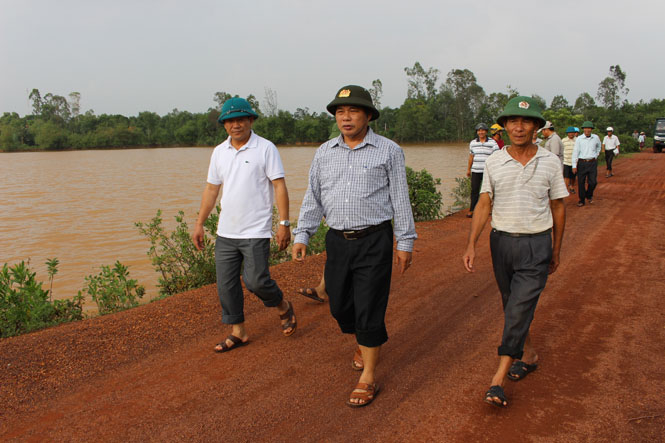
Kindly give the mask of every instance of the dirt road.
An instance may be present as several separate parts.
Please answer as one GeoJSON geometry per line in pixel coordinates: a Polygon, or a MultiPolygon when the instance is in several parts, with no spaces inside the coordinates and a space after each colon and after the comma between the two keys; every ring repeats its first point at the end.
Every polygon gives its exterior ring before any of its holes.
{"type": "Polygon", "coordinates": [[[466,274],[461,261],[470,222],[461,213],[436,222],[419,223],[414,266],[402,276],[395,275],[387,319],[390,339],[383,349],[379,374],[382,391],[373,404],[357,411],[343,405],[359,375],[349,367],[355,343],[351,337],[340,334],[326,306],[295,296],[295,288],[317,281],[325,257],[310,257],[305,264],[287,263],[273,268],[273,275],[294,304],[299,323],[296,335],[282,338],[276,313],[249,297],[245,310],[252,344],[227,354],[214,354],[212,348],[229,330],[220,326],[220,310],[213,285],[128,311],[0,341],[0,440],[35,441],[431,441],[664,441],[665,424],[665,154],[643,153],[615,160],[615,176],[606,180],[601,169],[594,205],[577,208],[575,195],[567,199],[567,223],[560,269],[551,277],[541,298],[531,333],[541,358],[540,368],[523,381],[508,384],[509,409],[498,410],[482,402],[498,359],[496,355],[502,324],[500,300],[491,270],[487,227],[479,243],[476,274],[466,274]]]}

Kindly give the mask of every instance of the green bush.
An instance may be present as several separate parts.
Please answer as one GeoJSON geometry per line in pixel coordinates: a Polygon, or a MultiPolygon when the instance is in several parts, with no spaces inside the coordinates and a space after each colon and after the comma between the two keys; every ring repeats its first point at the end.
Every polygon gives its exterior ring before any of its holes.
{"type": "MultiPolygon", "coordinates": [[[[326,223],[322,219],[315,234],[309,239],[308,248],[308,254],[318,254],[326,250],[325,241],[325,237],[329,228],[326,223]]],[[[270,266],[291,260],[292,249],[294,237],[292,233],[290,245],[282,251],[277,250],[279,249],[274,236],[271,240],[269,262],[270,266]]],[[[275,207],[273,207],[272,230],[276,233],[278,228],[279,218],[275,207]]],[[[297,224],[293,223],[292,228],[294,230],[297,224]]]]}
{"type": "Polygon", "coordinates": [[[142,298],[145,292],[144,286],[138,285],[137,280],[129,279],[129,270],[117,260],[113,268],[105,265],[101,266],[101,272],[96,275],[89,275],[85,277],[87,285],[83,290],[78,292],[79,297],[82,297],[82,292],[86,292],[97,305],[100,316],[138,306],[138,299],[142,298]]]}
{"type": "Polygon", "coordinates": [[[419,221],[437,219],[442,217],[441,204],[442,206],[442,195],[436,188],[442,181],[438,178],[433,178],[431,174],[424,169],[418,172],[407,166],[406,171],[407,182],[409,190],[409,194],[414,220],[419,221]]]}
{"type": "Polygon", "coordinates": [[[452,205],[456,208],[464,208],[470,206],[471,186],[471,179],[468,177],[456,177],[455,180],[457,184],[453,190],[451,194],[455,199],[454,205],[452,205]]]}
{"type": "Polygon", "coordinates": [[[151,245],[147,253],[151,260],[154,268],[160,275],[158,282],[160,295],[168,296],[216,282],[214,251],[214,242],[219,214],[221,209],[218,204],[216,212],[211,213],[204,225],[206,232],[212,237],[204,236],[204,247],[202,251],[198,251],[192,242],[187,224],[184,220],[184,212],[180,210],[175,219],[178,224],[175,230],[167,235],[162,225],[161,210],[158,210],[156,215],[147,225],[141,222],[135,223],[140,233],[147,237],[151,245]]]}
{"type": "Polygon", "coordinates": [[[5,262],[0,273],[0,337],[7,337],[24,333],[60,323],[83,319],[82,311],[83,297],[79,295],[70,300],[57,300],[53,302],[49,301],[49,291],[42,289],[43,283],[36,280],[36,274],[29,269],[29,265],[23,261],[10,267],[5,262]]]}

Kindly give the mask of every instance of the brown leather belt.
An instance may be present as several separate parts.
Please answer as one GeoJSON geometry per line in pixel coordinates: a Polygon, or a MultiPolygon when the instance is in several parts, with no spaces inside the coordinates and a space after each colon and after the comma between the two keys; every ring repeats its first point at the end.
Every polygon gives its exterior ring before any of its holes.
{"type": "Polygon", "coordinates": [[[593,162],[597,160],[594,158],[590,159],[578,159],[578,162],[593,162]]]}
{"type": "Polygon", "coordinates": [[[328,229],[335,234],[344,238],[347,240],[355,240],[366,236],[371,233],[385,229],[391,226],[391,220],[387,220],[377,225],[371,226],[367,228],[358,230],[337,230],[332,228],[328,229]]]}

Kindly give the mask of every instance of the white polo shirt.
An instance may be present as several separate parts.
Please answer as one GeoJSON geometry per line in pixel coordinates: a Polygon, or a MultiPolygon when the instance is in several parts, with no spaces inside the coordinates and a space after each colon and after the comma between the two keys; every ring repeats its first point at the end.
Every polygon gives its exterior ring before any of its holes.
{"type": "Polygon", "coordinates": [[[272,210],[274,199],[274,189],[271,181],[285,177],[283,165],[278,150],[272,142],[257,135],[252,131],[248,142],[237,151],[231,144],[230,137],[214,149],[209,166],[207,182],[216,185],[222,185],[221,210],[217,232],[219,236],[230,238],[272,238],[272,210]]]}
{"type": "Polygon", "coordinates": [[[488,193],[493,202],[491,224],[493,228],[504,232],[529,234],[542,232],[553,227],[553,220],[549,201],[567,197],[568,193],[561,172],[561,162],[557,156],[543,148],[539,147],[533,158],[525,166],[508,154],[507,147],[491,156],[485,161],[485,169],[480,193],[488,193]]]}
{"type": "Polygon", "coordinates": [[[616,135],[612,134],[612,136],[610,136],[606,135],[603,140],[603,142],[602,142],[604,146],[606,151],[609,150],[613,150],[620,145],[620,141],[616,135]]]}

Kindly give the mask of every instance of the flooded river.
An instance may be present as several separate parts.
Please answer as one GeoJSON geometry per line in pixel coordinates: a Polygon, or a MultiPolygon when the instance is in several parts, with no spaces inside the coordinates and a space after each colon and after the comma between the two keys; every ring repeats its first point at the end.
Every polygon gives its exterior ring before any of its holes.
{"type": "MultiPolygon", "coordinates": [[[[182,209],[190,226],[194,224],[205,182],[212,148],[165,148],[159,149],[101,150],[56,152],[2,153],[0,159],[0,264],[29,260],[40,281],[47,281],[45,260],[56,256],[60,262],[53,286],[54,298],[69,298],[84,286],[86,275],[98,273],[101,265],[111,265],[117,260],[129,266],[130,276],[146,287],[148,299],[156,295],[157,276],[146,254],[149,244],[133,225],[138,221],[148,222],[161,208],[165,225],[169,232],[176,226],[173,217],[182,209]]],[[[442,179],[441,190],[444,200],[444,210],[448,210],[454,201],[450,194],[455,185],[455,178],[465,175],[468,154],[468,144],[448,145],[404,146],[407,165],[416,170],[426,169],[434,176],[442,179]]],[[[290,218],[296,221],[307,183],[307,175],[316,147],[285,146],[279,148],[286,172],[286,180],[290,197],[290,218]]],[[[86,300],[88,310],[94,302],[86,300]]]]}

